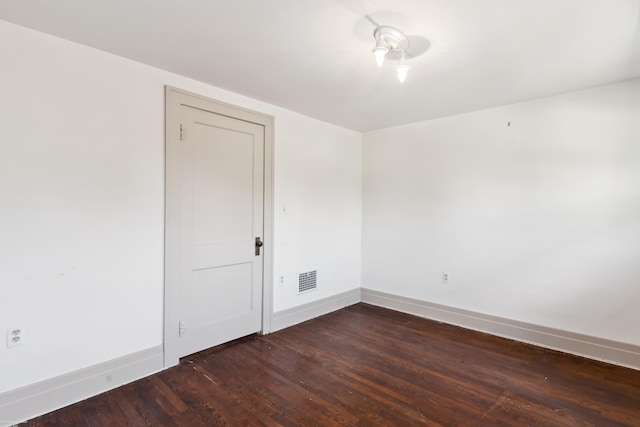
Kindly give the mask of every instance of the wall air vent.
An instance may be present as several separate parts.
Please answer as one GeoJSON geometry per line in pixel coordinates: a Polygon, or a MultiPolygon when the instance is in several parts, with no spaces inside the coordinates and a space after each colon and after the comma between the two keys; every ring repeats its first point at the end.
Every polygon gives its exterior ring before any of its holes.
{"type": "Polygon", "coordinates": [[[313,270],[315,271],[311,271],[299,274],[299,293],[301,293],[313,290],[317,288],[317,270],[313,270]]]}

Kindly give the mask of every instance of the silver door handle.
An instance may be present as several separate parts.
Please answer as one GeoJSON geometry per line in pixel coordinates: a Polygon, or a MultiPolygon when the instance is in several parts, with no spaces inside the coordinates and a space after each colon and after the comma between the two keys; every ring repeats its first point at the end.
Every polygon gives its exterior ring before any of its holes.
{"type": "Polygon", "coordinates": [[[263,246],[263,242],[262,242],[260,237],[256,237],[255,240],[255,255],[258,256],[260,255],[261,247],[263,246]]]}

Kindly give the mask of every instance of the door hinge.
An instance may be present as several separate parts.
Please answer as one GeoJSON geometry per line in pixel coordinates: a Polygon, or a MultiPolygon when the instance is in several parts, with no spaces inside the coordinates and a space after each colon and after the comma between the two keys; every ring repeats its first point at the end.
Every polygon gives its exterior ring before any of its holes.
{"type": "Polygon", "coordinates": [[[185,139],[185,135],[183,134],[185,134],[184,129],[182,124],[180,124],[180,141],[183,141],[185,139]]]}
{"type": "Polygon", "coordinates": [[[179,323],[179,337],[183,336],[187,331],[187,329],[186,324],[181,321],[179,323]]]}

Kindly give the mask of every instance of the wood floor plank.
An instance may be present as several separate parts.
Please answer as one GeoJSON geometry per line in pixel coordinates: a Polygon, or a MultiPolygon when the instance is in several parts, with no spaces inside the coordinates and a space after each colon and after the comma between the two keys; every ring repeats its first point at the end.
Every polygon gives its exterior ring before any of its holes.
{"type": "Polygon", "coordinates": [[[184,358],[178,366],[27,422],[27,426],[393,426],[572,426],[640,426],[640,372],[456,327],[364,304],[358,304],[266,336],[252,336],[184,358]]]}

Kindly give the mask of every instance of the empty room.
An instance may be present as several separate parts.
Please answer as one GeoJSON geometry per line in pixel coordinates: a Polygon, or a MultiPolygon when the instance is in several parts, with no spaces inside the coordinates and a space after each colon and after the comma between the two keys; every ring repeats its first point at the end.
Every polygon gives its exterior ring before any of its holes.
{"type": "Polygon", "coordinates": [[[272,0],[134,0],[0,0],[0,202],[0,426],[255,426],[640,426],[640,0],[272,0]]]}

